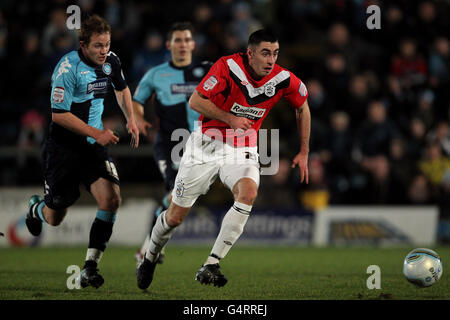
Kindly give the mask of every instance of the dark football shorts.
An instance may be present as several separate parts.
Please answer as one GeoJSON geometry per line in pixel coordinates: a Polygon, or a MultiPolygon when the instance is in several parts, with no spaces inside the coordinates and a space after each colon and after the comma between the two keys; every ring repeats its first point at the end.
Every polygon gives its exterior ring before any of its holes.
{"type": "Polygon", "coordinates": [[[44,200],[46,205],[52,209],[58,210],[70,207],[80,196],[79,186],[82,182],[90,193],[90,185],[100,178],[104,178],[118,185],[120,184],[119,179],[115,165],[108,153],[106,148],[98,144],[86,144],[80,147],[72,148],[57,143],[50,139],[46,139],[42,152],[44,171],[44,200]]]}
{"type": "MultiPolygon", "coordinates": [[[[165,184],[165,188],[167,192],[171,191],[173,189],[175,180],[178,170],[179,162],[174,162],[171,155],[172,149],[180,143],[180,141],[171,141],[170,138],[158,133],[155,140],[153,150],[153,155],[157,165],[163,177],[165,184]]],[[[180,150],[179,160],[181,160],[182,150],[180,150]]],[[[184,143],[187,141],[183,141],[184,143]]]]}

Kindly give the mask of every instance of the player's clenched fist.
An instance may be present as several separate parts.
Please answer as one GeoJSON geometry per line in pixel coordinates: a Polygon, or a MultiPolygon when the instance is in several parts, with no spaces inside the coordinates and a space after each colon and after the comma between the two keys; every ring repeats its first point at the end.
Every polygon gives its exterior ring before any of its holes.
{"type": "Polygon", "coordinates": [[[253,125],[253,121],[243,117],[231,116],[229,122],[230,127],[235,130],[243,130],[245,131],[249,129],[253,125]]]}
{"type": "Polygon", "coordinates": [[[116,144],[119,142],[119,138],[115,135],[113,131],[109,129],[104,129],[103,131],[102,129],[96,140],[97,143],[103,146],[106,146],[112,144],[116,144]]]}

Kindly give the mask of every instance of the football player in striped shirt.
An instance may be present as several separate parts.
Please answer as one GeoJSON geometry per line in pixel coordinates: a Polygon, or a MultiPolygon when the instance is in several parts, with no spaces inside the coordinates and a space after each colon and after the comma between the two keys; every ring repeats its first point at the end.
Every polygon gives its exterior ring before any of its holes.
{"type": "Polygon", "coordinates": [[[260,178],[257,144],[257,134],[263,120],[280,99],[284,98],[294,108],[300,141],[300,149],[292,161],[292,167],[299,166],[301,182],[308,183],[308,160],[311,116],[307,101],[307,89],[301,80],[290,71],[276,64],[279,51],[279,44],[275,35],[266,30],[258,30],[250,35],[246,52],[238,53],[220,58],[211,68],[189,100],[190,107],[200,113],[201,126],[191,134],[181,161],[172,195],[172,201],[168,209],[159,216],[152,231],[150,244],[144,258],[137,271],[137,283],[139,288],[144,289],[151,284],[160,251],[183,220],[199,196],[208,192],[210,186],[219,177],[223,184],[232,192],[235,202],[223,218],[220,230],[210,254],[197,272],[195,279],[203,284],[211,284],[220,287],[227,283],[227,278],[220,272],[219,261],[224,258],[243,232],[257,194],[260,178]]]}

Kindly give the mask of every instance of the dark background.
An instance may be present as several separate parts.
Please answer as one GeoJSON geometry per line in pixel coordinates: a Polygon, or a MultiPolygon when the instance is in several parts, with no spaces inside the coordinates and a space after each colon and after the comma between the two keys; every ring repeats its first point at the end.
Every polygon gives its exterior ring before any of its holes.
{"type": "MultiPolygon", "coordinates": [[[[174,21],[191,21],[195,27],[196,58],[215,62],[219,57],[245,49],[248,34],[264,26],[273,29],[279,37],[281,50],[278,63],[293,72],[307,84],[312,117],[310,185],[300,185],[298,170],[290,170],[290,161],[298,151],[298,138],[293,110],[284,102],[280,102],[264,123],[264,128],[280,128],[280,168],[277,175],[262,177],[258,203],[290,207],[305,204],[307,196],[322,195],[331,204],[438,204],[441,209],[441,217],[449,217],[448,203],[450,188],[450,133],[449,129],[450,89],[449,1],[325,1],[301,0],[269,1],[265,0],[167,1],[21,1],[1,0],[0,8],[0,186],[42,185],[39,153],[50,119],[50,78],[56,64],[65,53],[78,48],[77,35],[66,27],[66,8],[73,3],[80,6],[83,16],[96,12],[106,18],[112,26],[112,49],[121,59],[124,73],[133,92],[142,75],[151,67],[167,60],[170,56],[164,45],[166,31],[174,21]],[[381,8],[381,29],[368,30],[366,7],[373,3],[381,8]]],[[[111,148],[111,153],[116,158],[123,188],[141,190],[139,186],[162,186],[162,180],[151,154],[153,133],[149,139],[142,139],[140,149],[133,151],[128,147],[123,115],[112,97],[105,102],[104,125],[122,133],[120,146],[111,148]]],[[[209,197],[219,202],[224,199],[219,185],[209,197]]]]}

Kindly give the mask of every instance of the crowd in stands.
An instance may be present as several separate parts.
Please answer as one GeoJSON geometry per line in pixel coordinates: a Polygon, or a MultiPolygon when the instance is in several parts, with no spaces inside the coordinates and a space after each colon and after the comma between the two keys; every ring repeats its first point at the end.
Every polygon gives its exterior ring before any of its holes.
{"type": "MultiPolygon", "coordinates": [[[[148,68],[168,60],[170,56],[165,46],[165,33],[172,22],[190,20],[195,27],[196,57],[214,62],[221,56],[244,50],[249,33],[263,27],[269,27],[279,35],[281,49],[278,63],[292,71],[305,82],[309,93],[309,104],[312,116],[310,181],[307,186],[300,184],[297,170],[290,170],[290,161],[298,148],[298,138],[293,111],[284,101],[274,108],[263,127],[280,130],[280,158],[278,174],[262,178],[259,201],[274,204],[297,205],[307,196],[320,195],[319,200],[334,204],[439,204],[442,214],[450,217],[450,62],[449,24],[450,5],[448,1],[421,1],[295,0],[273,1],[267,0],[165,1],[75,0],[84,15],[96,13],[105,17],[113,27],[111,50],[121,58],[125,75],[132,91],[148,68]],[[366,24],[369,15],[365,9],[371,4],[381,7],[381,29],[369,29],[366,24]]],[[[49,102],[50,77],[57,61],[66,53],[78,47],[76,30],[67,30],[66,23],[68,1],[3,1],[0,5],[0,88],[0,146],[40,146],[50,117],[49,102]]],[[[15,183],[10,167],[31,173],[37,170],[25,170],[26,159],[12,162],[1,158],[0,185],[15,183]]],[[[112,100],[104,116],[114,120],[111,125],[121,125],[120,112],[112,100]]],[[[37,171],[35,183],[39,183],[41,177],[37,171]]],[[[152,141],[141,141],[144,146],[152,141]]]]}

